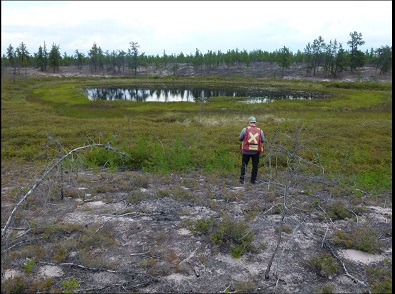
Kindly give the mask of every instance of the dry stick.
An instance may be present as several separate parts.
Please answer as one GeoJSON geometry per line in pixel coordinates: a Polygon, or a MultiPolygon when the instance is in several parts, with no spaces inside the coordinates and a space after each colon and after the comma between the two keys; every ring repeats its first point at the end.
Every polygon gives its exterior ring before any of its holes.
{"type": "Polygon", "coordinates": [[[270,191],[270,186],[272,178],[273,178],[272,175],[272,152],[274,148],[273,143],[275,139],[278,132],[278,127],[277,127],[268,145],[269,145],[269,152],[267,156],[269,159],[269,168],[270,174],[268,188],[270,191]]]}
{"type": "Polygon", "coordinates": [[[150,253],[150,250],[147,250],[149,251],[138,253],[132,253],[129,255],[134,256],[144,255],[150,253]]]}
{"type": "MultiPolygon", "coordinates": [[[[281,262],[282,256],[288,244],[292,243],[291,242],[294,238],[296,233],[303,224],[305,223],[307,216],[305,216],[301,223],[299,223],[297,227],[293,230],[292,235],[288,241],[284,244],[282,251],[279,255],[279,257],[277,263],[277,267],[278,269],[281,262]]],[[[279,280],[278,278],[276,284],[277,284],[279,280]]]]}
{"type": "MultiPolygon", "coordinates": [[[[290,188],[291,184],[291,178],[285,186],[284,193],[284,199],[283,203],[284,209],[282,213],[282,217],[279,226],[279,231],[277,243],[275,250],[269,261],[267,268],[265,272],[265,279],[269,279],[269,274],[274,258],[275,257],[281,242],[282,232],[284,221],[285,215],[286,215],[289,208],[288,208],[287,204],[288,192],[290,188]]],[[[293,142],[292,148],[293,152],[289,155],[291,155],[291,161],[290,166],[291,164],[292,175],[295,176],[296,171],[295,167],[295,163],[296,153],[298,151],[298,147],[297,143],[299,138],[299,134],[300,130],[297,129],[296,136],[293,142]]]]}
{"type": "MultiPolygon", "coordinates": [[[[75,152],[81,150],[94,147],[103,147],[107,149],[110,149],[117,153],[119,153],[120,152],[116,149],[111,147],[109,143],[107,144],[93,144],[79,147],[75,148],[70,151],[65,155],[58,160],[55,164],[46,171],[43,175],[33,186],[22,198],[17,204],[11,213],[6,223],[6,224],[2,230],[1,237],[5,236],[7,230],[16,212],[19,207],[33,192],[41,183],[55,167],[57,167],[62,161],[75,152]]],[[[121,152],[121,155],[125,156],[125,154],[121,152]]]]}
{"type": "Polygon", "coordinates": [[[189,262],[191,258],[193,258],[195,254],[200,247],[197,247],[190,255],[179,263],[179,265],[185,262],[189,262]]]}
{"type": "Polygon", "coordinates": [[[95,268],[84,266],[79,264],[71,263],[60,263],[58,264],[49,262],[45,262],[39,261],[39,263],[44,264],[51,265],[66,266],[77,267],[79,268],[88,270],[93,271],[105,271],[111,273],[121,273],[123,272],[111,270],[99,268],[95,268]]]}
{"type": "MultiPolygon", "coordinates": [[[[341,230],[337,227],[336,226],[332,219],[324,209],[318,204],[317,206],[324,212],[324,214],[328,216],[329,219],[333,226],[334,227],[338,230],[341,230]]],[[[323,217],[327,218],[325,216],[323,217]]]]}
{"type": "MultiPolygon", "coordinates": [[[[324,244],[324,245],[330,252],[341,264],[346,276],[347,276],[353,280],[355,282],[357,282],[362,285],[366,287],[367,287],[366,283],[358,279],[350,274],[345,266],[345,264],[343,262],[333,250],[327,243],[326,241],[324,244]]],[[[370,289],[369,292],[370,293],[371,293],[370,289]]]]}
{"type": "Polygon", "coordinates": [[[115,217],[121,217],[131,215],[137,215],[135,216],[144,215],[148,215],[150,216],[155,215],[159,215],[162,213],[154,213],[150,214],[134,212],[130,212],[130,213],[121,214],[117,214],[113,215],[107,220],[103,223],[103,225],[98,228],[95,232],[94,234],[95,234],[102,229],[105,225],[106,224],[110,221],[115,217]]]}
{"type": "Polygon", "coordinates": [[[354,211],[347,209],[346,210],[352,213],[356,216],[356,223],[358,223],[358,216],[354,211]]]}
{"type": "Polygon", "coordinates": [[[108,223],[111,219],[112,221],[112,217],[111,216],[108,220],[103,223],[103,225],[98,228],[94,233],[94,235],[104,227],[106,223],[108,223]]]}
{"type": "Polygon", "coordinates": [[[38,237],[38,238],[26,240],[23,240],[10,246],[10,247],[5,248],[4,249],[5,245],[2,245],[2,249],[1,252],[6,252],[12,249],[13,248],[25,243],[28,243],[29,241],[30,245],[32,241],[40,240],[44,238],[42,237],[38,237]]]}
{"type": "Polygon", "coordinates": [[[285,213],[283,213],[280,223],[279,227],[279,231],[277,243],[275,250],[270,259],[266,270],[265,273],[265,279],[269,279],[269,274],[271,266],[278,249],[281,242],[282,232],[283,222],[285,215],[285,213]]]}
{"type": "Polygon", "coordinates": [[[163,144],[159,138],[160,137],[155,136],[156,139],[158,140],[162,147],[163,154],[165,155],[165,152],[163,144]]]}

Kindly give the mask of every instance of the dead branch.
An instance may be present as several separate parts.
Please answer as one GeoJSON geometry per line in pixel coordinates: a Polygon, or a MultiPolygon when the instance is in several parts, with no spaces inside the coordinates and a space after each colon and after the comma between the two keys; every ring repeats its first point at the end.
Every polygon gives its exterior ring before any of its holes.
{"type": "Polygon", "coordinates": [[[265,273],[265,279],[269,279],[269,274],[271,266],[273,262],[275,256],[277,252],[281,242],[282,234],[283,222],[285,217],[285,213],[283,213],[282,216],[279,226],[279,231],[278,235],[277,244],[275,250],[270,259],[266,270],[265,273]]]}
{"type": "Polygon", "coordinates": [[[325,220],[327,215],[330,221],[333,226],[334,227],[338,230],[341,230],[337,227],[336,226],[332,219],[328,214],[320,205],[321,204],[316,205],[323,211],[325,215],[324,214],[325,220]]]}
{"type": "Polygon", "coordinates": [[[27,199],[33,192],[44,180],[51,172],[56,167],[69,156],[74,153],[78,151],[94,147],[101,147],[112,150],[117,153],[119,153],[123,156],[125,156],[125,153],[121,153],[116,149],[110,146],[111,142],[110,142],[106,144],[92,144],[79,147],[75,148],[71,150],[65,155],[63,156],[50,167],[43,175],[33,186],[20,200],[16,205],[12,211],[6,223],[6,224],[2,230],[1,236],[4,237],[10,225],[12,220],[15,215],[17,210],[23,202],[27,200],[27,199]]]}
{"type": "MultiPolygon", "coordinates": [[[[335,252],[328,243],[329,242],[324,242],[324,246],[331,254],[331,255],[339,261],[344,271],[346,276],[347,276],[353,280],[353,281],[358,283],[365,287],[367,287],[367,284],[363,281],[362,281],[350,274],[345,266],[345,265],[341,259],[335,252]]],[[[369,292],[370,293],[371,293],[370,289],[369,292]]]]}
{"type": "MultiPolygon", "coordinates": [[[[282,232],[284,224],[284,220],[286,216],[290,211],[289,203],[288,203],[290,195],[289,193],[292,186],[297,180],[296,178],[298,170],[298,168],[302,163],[317,166],[317,165],[297,155],[300,150],[305,147],[304,142],[300,139],[305,131],[302,125],[296,129],[295,133],[293,138],[285,133],[285,137],[292,140],[292,145],[290,150],[287,150],[279,146],[278,150],[285,154],[288,158],[287,163],[288,161],[289,172],[287,172],[287,178],[284,186],[283,201],[282,207],[283,206],[282,216],[278,228],[278,237],[276,247],[269,261],[267,268],[265,272],[265,279],[269,279],[269,273],[274,259],[281,244],[282,232]]],[[[294,230],[291,240],[293,239],[295,233],[300,225],[294,230]]],[[[281,253],[279,259],[281,262],[281,253]]],[[[302,223],[305,221],[303,219],[302,223]]],[[[284,245],[283,252],[285,248],[284,245]]]]}
{"type": "Polygon", "coordinates": [[[200,247],[200,246],[198,247],[186,258],[179,263],[179,265],[185,262],[189,262],[191,259],[192,258],[194,257],[197,251],[200,247]]]}
{"type": "Polygon", "coordinates": [[[132,253],[129,255],[134,256],[144,255],[150,253],[150,250],[147,250],[149,251],[138,253],[132,253]]]}
{"type": "Polygon", "coordinates": [[[303,220],[294,228],[292,234],[290,238],[284,245],[280,254],[279,255],[277,263],[277,268],[279,268],[279,266],[281,263],[281,258],[284,253],[284,252],[287,247],[295,237],[296,233],[298,232],[300,227],[305,224],[305,223],[307,216],[308,215],[305,215],[303,220]]]}
{"type": "Polygon", "coordinates": [[[121,273],[123,272],[111,270],[98,268],[93,268],[85,266],[79,264],[71,263],[63,263],[55,264],[57,263],[43,262],[41,261],[38,263],[42,264],[53,265],[62,266],[66,266],[77,267],[83,269],[97,272],[98,271],[105,271],[111,273],[121,273]]]}

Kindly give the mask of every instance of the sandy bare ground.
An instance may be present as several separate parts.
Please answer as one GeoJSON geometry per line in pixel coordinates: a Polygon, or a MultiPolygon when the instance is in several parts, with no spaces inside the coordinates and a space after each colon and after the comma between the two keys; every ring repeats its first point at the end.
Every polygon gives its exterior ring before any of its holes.
{"type": "MultiPolygon", "coordinates": [[[[84,254],[79,250],[68,250],[61,262],[39,257],[29,278],[39,279],[52,278],[55,285],[75,277],[82,292],[106,293],[127,293],[131,291],[145,293],[221,293],[225,291],[236,292],[285,293],[312,293],[328,285],[333,286],[333,293],[364,293],[366,288],[361,282],[367,283],[366,266],[388,267],[386,263],[392,264],[392,238],[387,236],[392,227],[392,207],[384,203],[380,206],[364,204],[366,211],[356,217],[331,222],[323,221],[317,213],[306,214],[290,212],[284,221],[292,230],[282,234],[282,240],[270,272],[270,278],[265,280],[265,272],[278,240],[277,229],[282,216],[273,212],[277,203],[283,201],[282,188],[276,188],[275,181],[269,180],[262,167],[258,185],[238,185],[237,180],[227,176],[215,178],[199,174],[177,175],[153,175],[140,172],[104,172],[80,171],[72,176],[80,182],[65,187],[66,194],[63,200],[42,195],[40,209],[22,209],[26,221],[33,219],[37,227],[47,227],[54,223],[60,226],[79,225],[84,228],[92,228],[97,236],[110,235],[113,242],[107,245],[91,244],[84,254]],[[349,275],[342,268],[328,276],[316,270],[309,261],[312,256],[318,256],[324,252],[322,232],[328,231],[327,240],[338,230],[348,231],[351,227],[367,225],[373,225],[382,231],[382,250],[378,253],[370,254],[357,250],[334,246],[339,259],[344,263],[349,275]],[[213,245],[207,236],[195,233],[192,228],[198,219],[221,219],[226,214],[241,222],[246,220],[254,234],[253,243],[255,249],[247,252],[240,258],[233,258],[228,250],[213,245]],[[136,183],[125,189],[119,184],[127,179],[136,183]],[[360,282],[356,282],[352,277],[356,277],[360,282]],[[90,260],[86,261],[87,254],[90,260]]],[[[29,232],[29,226],[19,224],[26,229],[17,231],[22,237],[16,240],[42,247],[46,251],[54,251],[74,238],[82,238],[78,232],[70,233],[59,231],[54,238],[42,239],[29,232]]],[[[21,258],[2,264],[2,282],[13,277],[26,274],[23,266],[27,259],[21,258]]],[[[290,191],[289,199],[293,201],[309,201],[301,187],[295,186],[290,191]]],[[[2,198],[15,187],[10,176],[5,173],[2,188],[2,198]]],[[[9,258],[15,241],[5,241],[2,248],[4,259],[9,258]]],[[[327,190],[316,191],[319,198],[334,201],[327,190]]],[[[2,216],[11,210],[11,203],[2,200],[2,216]]],[[[19,244],[21,250],[26,250],[23,244],[19,244]]]]}
{"type": "MultiPolygon", "coordinates": [[[[209,68],[195,69],[191,66],[186,64],[180,64],[178,69],[175,73],[172,69],[172,65],[163,66],[157,68],[153,66],[139,67],[137,71],[137,76],[145,76],[160,77],[173,75],[178,76],[197,76],[241,77],[264,78],[271,78],[294,79],[324,81],[367,81],[392,82],[392,70],[382,75],[374,66],[367,66],[360,68],[353,72],[348,70],[338,74],[336,77],[325,76],[321,70],[318,70],[315,75],[307,75],[305,66],[301,64],[295,64],[284,70],[284,75],[282,75],[282,70],[276,63],[262,62],[257,62],[248,66],[244,65],[228,66],[223,65],[216,68],[209,68]]],[[[27,70],[21,69],[18,75],[39,76],[74,77],[101,77],[105,78],[117,76],[132,76],[135,74],[126,68],[122,70],[111,68],[102,68],[95,71],[86,66],[79,68],[76,66],[61,66],[55,73],[51,68],[43,72],[38,69],[28,68],[27,70]]],[[[8,67],[7,71],[11,76],[14,71],[8,67]]]]}

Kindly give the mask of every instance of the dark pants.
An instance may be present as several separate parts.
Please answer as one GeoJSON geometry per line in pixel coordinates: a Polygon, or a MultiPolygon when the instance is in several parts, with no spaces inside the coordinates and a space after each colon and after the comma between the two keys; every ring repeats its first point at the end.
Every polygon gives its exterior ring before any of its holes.
{"type": "Polygon", "coordinates": [[[259,153],[253,154],[244,154],[243,152],[242,157],[242,161],[240,177],[240,183],[244,183],[246,169],[251,158],[252,160],[252,164],[251,179],[251,183],[255,183],[257,176],[258,170],[259,158],[260,154],[259,153]]]}

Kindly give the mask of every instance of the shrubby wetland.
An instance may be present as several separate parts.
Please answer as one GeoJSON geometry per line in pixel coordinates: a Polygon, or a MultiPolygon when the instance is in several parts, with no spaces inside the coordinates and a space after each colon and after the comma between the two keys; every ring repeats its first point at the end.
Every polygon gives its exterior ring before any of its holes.
{"type": "Polygon", "coordinates": [[[272,73],[282,71],[268,63],[255,66],[220,69],[208,75],[188,73],[188,68],[179,68],[185,75],[172,75],[171,71],[150,69],[138,76],[122,76],[104,72],[93,74],[88,70],[64,67],[55,73],[26,68],[14,77],[12,69],[2,68],[1,106],[1,224],[2,230],[1,293],[315,293],[392,293],[392,72],[380,74],[373,68],[363,68],[353,73],[345,72],[336,79],[305,77],[303,69],[292,67],[282,76],[272,73]],[[193,101],[147,101],[135,99],[89,99],[86,88],[149,89],[200,89],[248,92],[308,94],[313,99],[277,99],[260,103],[247,102],[249,96],[221,95],[193,101]],[[238,137],[249,116],[257,117],[257,126],[263,129],[266,140],[260,160],[257,184],[239,184],[241,158],[238,137]]]}

